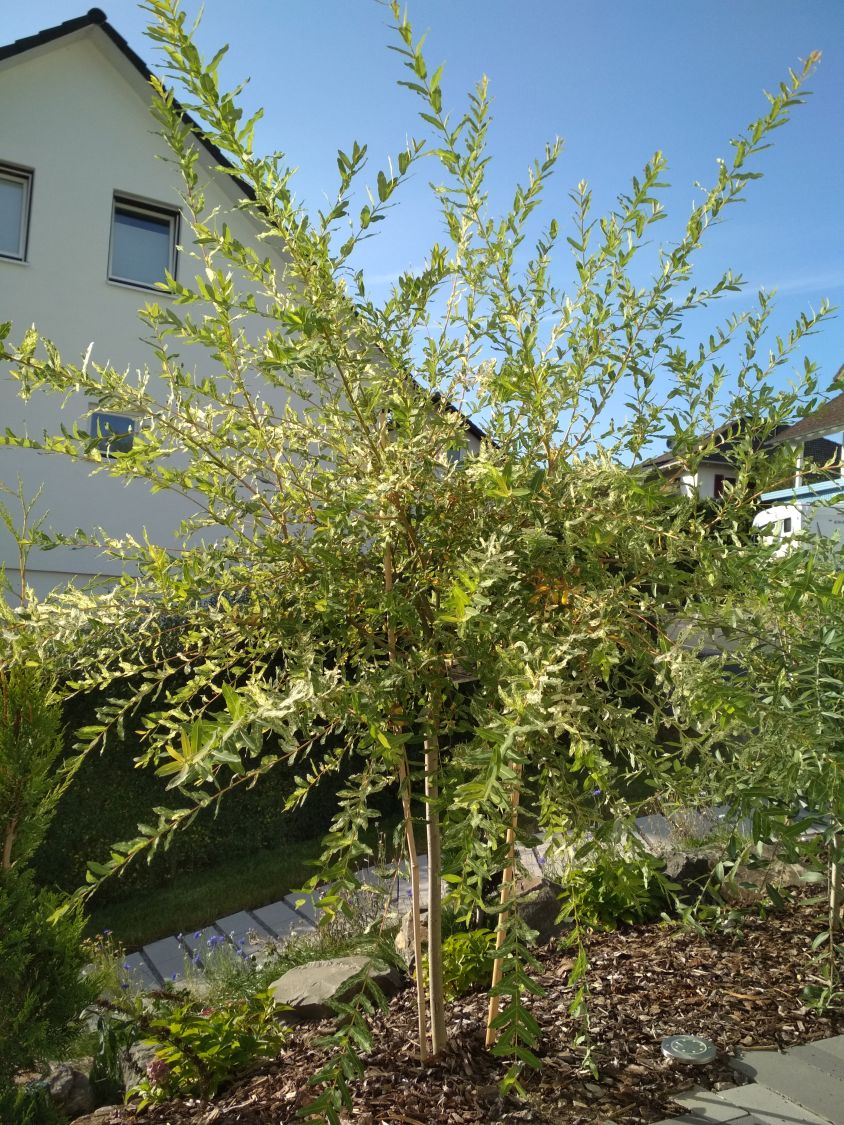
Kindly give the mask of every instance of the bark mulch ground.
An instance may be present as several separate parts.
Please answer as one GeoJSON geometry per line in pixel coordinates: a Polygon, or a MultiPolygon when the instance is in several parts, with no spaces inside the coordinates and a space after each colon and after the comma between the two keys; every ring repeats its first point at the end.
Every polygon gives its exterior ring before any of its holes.
{"type": "MultiPolygon", "coordinates": [[[[485,1052],[481,1038],[487,1000],[477,994],[450,1005],[450,1050],[440,1061],[423,1069],[416,1060],[414,991],[404,990],[374,1025],[374,1047],[363,1079],[354,1085],[354,1112],[343,1120],[360,1125],[421,1125],[493,1122],[564,1123],[607,1122],[648,1122],[682,1112],[671,1096],[694,1085],[717,1089],[740,1082],[727,1063],[736,1049],[780,1048],[841,1033],[843,1013],[818,1015],[804,1006],[799,995],[811,972],[810,942],[823,926],[818,907],[801,900],[766,918],[749,916],[733,930],[704,935],[655,924],[596,934],[589,941],[590,1035],[599,1078],[583,1070],[584,1049],[571,1046],[584,1029],[568,1013],[572,992],[566,980],[572,963],[569,949],[549,947],[539,953],[545,997],[530,1000],[533,1013],[543,1029],[542,1072],[525,1076],[526,1100],[500,1099],[497,1085],[508,1067],[485,1052]],[[703,1034],[720,1048],[717,1061],[704,1068],[672,1063],[661,1056],[661,1038],[682,1032],[703,1034]]],[[[313,1096],[307,1081],[326,1057],[315,1041],[329,1026],[317,1025],[298,1032],[278,1061],[237,1082],[208,1106],[175,1101],[139,1113],[123,1109],[112,1121],[143,1125],[279,1125],[297,1120],[297,1113],[313,1096]]]]}

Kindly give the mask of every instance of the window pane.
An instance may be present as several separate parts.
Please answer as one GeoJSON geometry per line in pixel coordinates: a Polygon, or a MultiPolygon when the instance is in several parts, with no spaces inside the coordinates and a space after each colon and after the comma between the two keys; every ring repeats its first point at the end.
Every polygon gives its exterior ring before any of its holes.
{"type": "Polygon", "coordinates": [[[115,207],[112,236],[111,277],[149,285],[164,280],[165,270],[171,269],[172,222],[168,218],[135,212],[115,207]]]}
{"type": "Polygon", "coordinates": [[[24,182],[0,175],[0,254],[17,257],[22,257],[22,235],[25,195],[24,182]]]}
{"type": "Polygon", "coordinates": [[[110,455],[129,452],[132,448],[135,425],[134,419],[121,415],[100,411],[90,414],[90,435],[103,438],[97,444],[97,448],[102,452],[110,455]]]}

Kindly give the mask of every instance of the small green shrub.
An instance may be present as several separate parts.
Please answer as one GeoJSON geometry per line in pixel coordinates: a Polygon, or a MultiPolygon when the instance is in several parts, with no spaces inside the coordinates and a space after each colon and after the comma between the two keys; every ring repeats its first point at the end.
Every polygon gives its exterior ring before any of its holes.
{"type": "Polygon", "coordinates": [[[83,975],[86,959],[81,937],[84,920],[78,912],[68,913],[53,924],[48,919],[60,902],[55,896],[36,887],[31,873],[24,868],[0,874],[0,1041],[0,1085],[10,1081],[16,1071],[29,1068],[46,1058],[59,1057],[78,1032],[83,1010],[96,996],[97,984],[95,977],[83,975]]]}
{"type": "Polygon", "coordinates": [[[199,1007],[199,1001],[191,1000],[174,1006],[167,1011],[144,1021],[146,1041],[155,1046],[155,1058],[148,1066],[146,1075],[126,1096],[140,1099],[141,1108],[153,1102],[176,1097],[198,1096],[204,1100],[213,1096],[221,1086],[260,1059],[272,1057],[281,1049],[286,1037],[270,992],[261,992],[247,999],[232,1002],[220,1007],[199,1007]]]}
{"type": "Polygon", "coordinates": [[[43,1083],[36,1082],[25,1086],[0,1086],[0,1121],[5,1125],[60,1125],[60,1117],[43,1083]]]}
{"type": "MultiPolygon", "coordinates": [[[[488,986],[492,970],[495,934],[487,929],[477,929],[469,931],[455,932],[443,940],[442,949],[444,993],[447,1000],[453,1000],[477,989],[488,986]]],[[[427,976],[428,966],[425,957],[424,970],[427,976]]]]}
{"type": "Polygon", "coordinates": [[[601,848],[593,851],[582,866],[570,868],[561,879],[567,891],[563,900],[562,917],[576,917],[581,925],[602,929],[613,929],[621,923],[632,924],[658,917],[666,905],[667,897],[660,874],[662,863],[658,858],[643,855],[629,856],[613,850],[601,848]]]}

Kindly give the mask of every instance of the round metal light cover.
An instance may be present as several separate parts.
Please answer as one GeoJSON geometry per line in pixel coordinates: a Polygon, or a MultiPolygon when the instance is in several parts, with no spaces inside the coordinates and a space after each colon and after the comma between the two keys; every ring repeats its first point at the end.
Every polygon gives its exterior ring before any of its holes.
{"type": "Polygon", "coordinates": [[[694,1035],[673,1035],[662,1039],[661,1047],[663,1055],[674,1060],[700,1065],[704,1065],[714,1060],[717,1055],[717,1048],[710,1040],[694,1035]]]}

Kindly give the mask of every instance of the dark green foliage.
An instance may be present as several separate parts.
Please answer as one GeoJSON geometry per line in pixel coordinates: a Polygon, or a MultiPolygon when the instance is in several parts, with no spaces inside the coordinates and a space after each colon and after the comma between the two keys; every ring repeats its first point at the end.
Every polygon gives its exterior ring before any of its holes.
{"type": "Polygon", "coordinates": [[[611,930],[621,923],[632,924],[656,918],[669,902],[665,885],[659,874],[661,862],[651,856],[641,855],[626,857],[617,850],[596,849],[591,858],[582,865],[569,870],[565,878],[566,896],[563,907],[563,915],[573,917],[579,925],[611,930]]]}
{"type": "Polygon", "coordinates": [[[0,1086],[0,1121],[5,1125],[59,1125],[60,1120],[57,1112],[43,1084],[33,1083],[24,1087],[0,1086]]]}
{"type": "Polygon", "coordinates": [[[274,1001],[269,993],[261,992],[244,1000],[234,1001],[220,1007],[202,1007],[199,1001],[191,1000],[142,1022],[144,1039],[156,1042],[156,1058],[147,1068],[147,1075],[129,1094],[139,1097],[142,1105],[177,1096],[198,1096],[205,1099],[213,1096],[221,1086],[259,1059],[275,1056],[283,1044],[286,1032],[278,1021],[274,1001]]]}
{"type": "Polygon", "coordinates": [[[81,976],[87,957],[80,943],[84,921],[80,912],[68,912],[53,925],[48,920],[59,901],[56,897],[36,887],[32,874],[23,868],[0,875],[0,1060],[0,1087],[16,1073],[48,1057],[59,1057],[78,1030],[82,1010],[96,995],[95,981],[81,976]]]}
{"type": "MultiPolygon", "coordinates": [[[[174,836],[170,848],[158,852],[151,864],[133,864],[120,880],[107,881],[97,893],[97,905],[129,895],[138,890],[165,886],[177,875],[182,875],[283,843],[319,837],[325,832],[334,813],[340,780],[329,776],[303,805],[282,817],[283,804],[294,788],[293,773],[280,765],[266,776],[260,787],[233,791],[216,811],[206,808],[188,828],[174,836]]],[[[140,741],[131,728],[141,723],[128,724],[124,738],[112,737],[103,753],[90,754],[76,773],[73,785],[64,793],[48,833],[33,862],[40,882],[71,892],[84,883],[87,862],[107,858],[111,843],[135,836],[138,822],[156,820],[152,810],[157,806],[182,804],[182,799],[165,789],[165,782],[149,770],[136,769],[135,760],[141,752],[140,741]]],[[[73,730],[95,720],[95,699],[68,704],[65,714],[69,744],[73,730]]]]}
{"type": "Polygon", "coordinates": [[[8,870],[22,860],[27,861],[39,844],[47,828],[60,790],[55,773],[56,762],[61,753],[60,712],[50,701],[51,686],[38,669],[19,660],[0,666],[0,869],[8,870]]]}
{"type": "Polygon", "coordinates": [[[494,933],[486,928],[464,932],[457,932],[444,939],[442,949],[444,986],[446,999],[453,1000],[470,992],[488,986],[493,963],[494,933]]]}

